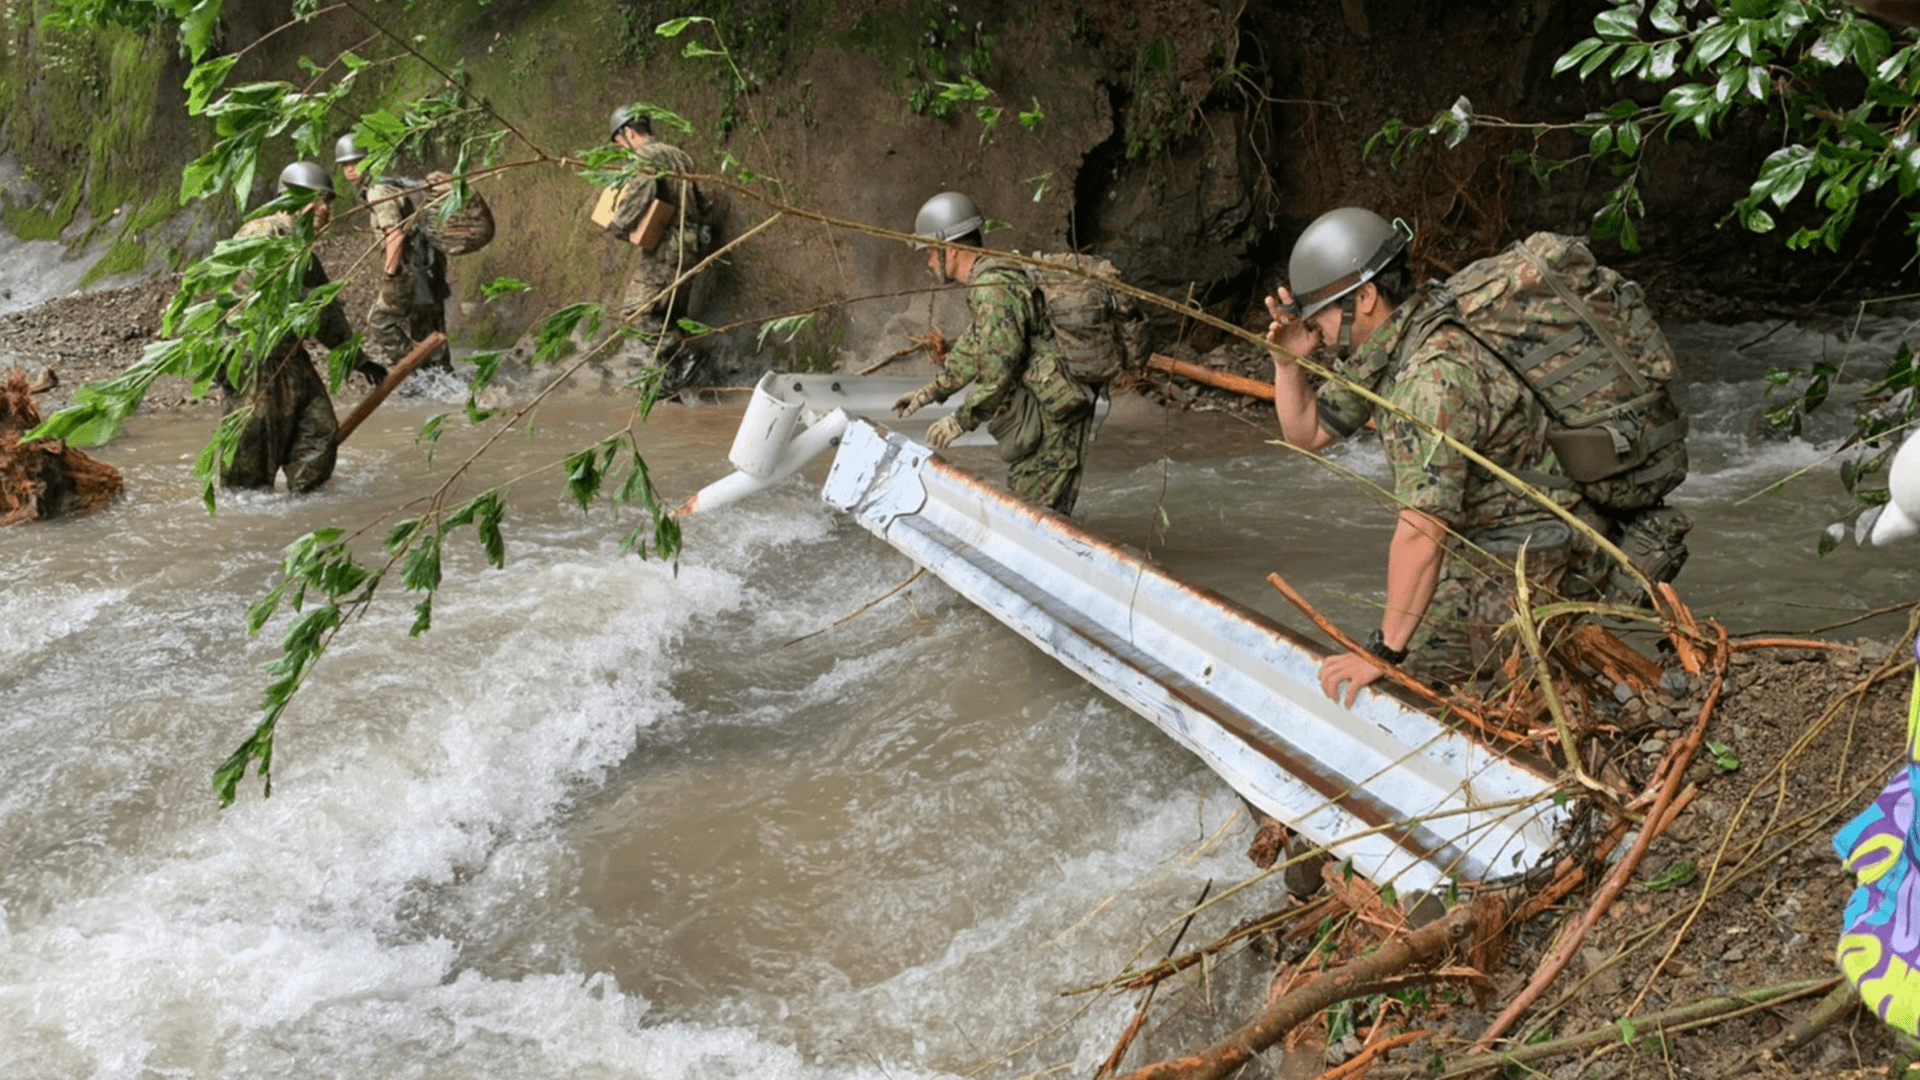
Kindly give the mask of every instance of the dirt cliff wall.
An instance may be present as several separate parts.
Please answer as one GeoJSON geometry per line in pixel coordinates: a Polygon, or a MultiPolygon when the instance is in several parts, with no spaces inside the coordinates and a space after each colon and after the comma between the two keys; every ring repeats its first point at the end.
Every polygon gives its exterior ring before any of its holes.
{"type": "MultiPolygon", "coordinates": [[[[990,244],[1029,250],[1072,246],[1111,255],[1138,284],[1234,321],[1260,322],[1258,296],[1277,282],[1291,238],[1323,208],[1359,202],[1408,218],[1420,232],[1420,269],[1440,274],[1531,228],[1584,229],[1612,177],[1565,169],[1545,188],[1509,158],[1537,138],[1524,128],[1483,132],[1456,150],[1423,149],[1397,169],[1361,150],[1389,117],[1424,120],[1463,95],[1482,113],[1541,123],[1566,122],[1633,89],[1550,78],[1552,60],[1590,29],[1595,3],[1357,0],[1305,7],[1274,2],[1103,5],[995,0],[727,0],[678,39],[657,38],[652,28],[693,11],[667,0],[361,0],[279,33],[290,4],[227,5],[221,47],[246,53],[233,79],[309,80],[300,58],[326,65],[343,49],[386,61],[362,72],[340,120],[438,86],[455,71],[494,115],[515,128],[503,158],[516,166],[485,182],[501,233],[485,252],[455,260],[455,337],[477,344],[505,343],[564,302],[616,298],[628,254],[587,222],[592,189],[563,159],[605,140],[604,117],[619,101],[646,100],[685,116],[697,130],[671,138],[739,187],[719,190],[723,236],[737,236],[766,216],[770,197],[830,218],[905,230],[921,200],[947,187],[967,191],[996,223],[990,244]],[[482,305],[479,285],[503,274],[532,282],[534,289],[482,305]],[[978,84],[980,99],[942,102],[942,90],[978,84]],[[683,56],[688,41],[727,56],[683,56]]],[[[180,166],[211,141],[205,122],[184,117],[177,86],[184,71],[168,29],[82,35],[37,24],[51,0],[10,6],[0,84],[4,147],[22,173],[8,188],[6,222],[12,231],[116,243],[110,269],[163,268],[231,228],[231,207],[188,207],[189,227],[169,223],[180,166]]],[[[738,325],[711,377],[745,381],[767,367],[821,369],[863,364],[898,348],[927,320],[922,261],[901,244],[793,217],[755,238],[702,283],[700,316],[711,325],[738,325]],[[756,342],[758,319],[820,307],[815,326],[792,341],[756,342]]],[[[1651,281],[1789,281],[1804,265],[1772,262],[1777,245],[1714,227],[1766,148],[1765,132],[1734,132],[1710,145],[1683,140],[1649,147],[1647,253],[1634,263],[1651,281]]],[[[1210,334],[1163,315],[1159,334],[1206,348],[1210,334]]],[[[259,192],[293,149],[271,146],[259,192]]],[[[1538,145],[1566,154],[1578,150],[1550,131],[1538,145]]]]}

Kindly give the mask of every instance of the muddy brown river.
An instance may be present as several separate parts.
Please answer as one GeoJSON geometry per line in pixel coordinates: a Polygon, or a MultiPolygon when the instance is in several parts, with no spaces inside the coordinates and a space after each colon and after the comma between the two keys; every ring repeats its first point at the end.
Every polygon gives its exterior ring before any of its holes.
{"type": "MultiPolygon", "coordinates": [[[[25,1078],[190,1076],[875,1077],[1089,1075],[1131,1019],[1133,997],[1061,995],[1165,952],[1164,933],[1210,882],[1215,896],[1248,877],[1246,817],[1225,785],[1160,734],[928,578],[888,597],[914,570],[905,559],[819,502],[824,460],[777,489],[688,522],[685,553],[673,564],[621,555],[618,540],[636,521],[565,500],[553,461],[627,424],[618,398],[566,393],[478,461],[460,490],[512,483],[505,570],[488,570],[465,539],[453,545],[430,633],[409,639],[413,600],[394,589],[340,636],[280,725],[271,799],[251,777],[232,809],[216,808],[209,774],[252,728],[286,613],[249,639],[243,613],[272,583],[282,547],[328,523],[381,535],[405,502],[451,475],[483,438],[456,420],[429,457],[414,432],[460,399],[446,390],[388,403],[343,449],[337,477],[317,496],[229,495],[209,518],[190,473],[207,421],[143,416],[99,455],[125,471],[128,495],[106,514],[0,532],[0,982],[0,1075],[25,1078]]],[[[1148,549],[1173,569],[1284,621],[1301,622],[1263,580],[1277,570],[1352,627],[1371,626],[1392,513],[1351,478],[1385,479],[1377,445],[1339,449],[1335,471],[1266,442],[1275,430],[1219,413],[1162,414],[1125,400],[1099,434],[1081,504],[1088,527],[1148,549]]],[[[1839,414],[1792,441],[1750,435],[1746,422],[1762,400],[1751,354],[1779,364],[1883,350],[1907,331],[1887,320],[1852,347],[1813,331],[1778,334],[1736,359],[1758,328],[1674,327],[1693,423],[1694,474],[1675,497],[1698,520],[1683,596],[1734,630],[1806,631],[1914,595],[1920,580],[1910,553],[1812,549],[1841,502],[1831,453],[1845,430],[1839,414]]],[[[743,397],[662,409],[637,430],[660,488],[674,502],[721,474],[743,397]]],[[[1262,962],[1230,955],[1171,1005],[1128,1062],[1197,1043],[1258,1000],[1262,962]]],[[[1199,942],[1280,901],[1269,884],[1211,906],[1187,933],[1199,942]]],[[[962,450],[957,461],[1000,476],[992,451],[962,450]]]]}

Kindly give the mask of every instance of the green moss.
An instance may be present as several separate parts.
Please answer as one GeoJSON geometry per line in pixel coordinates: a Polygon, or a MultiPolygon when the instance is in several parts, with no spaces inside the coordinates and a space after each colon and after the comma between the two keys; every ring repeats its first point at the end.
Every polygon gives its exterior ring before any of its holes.
{"type": "Polygon", "coordinates": [[[115,242],[103,256],[83,276],[80,283],[83,287],[99,279],[144,269],[149,260],[149,252],[146,244],[136,241],[123,239],[115,242]]]}
{"type": "Polygon", "coordinates": [[[72,221],[80,200],[82,186],[77,180],[70,184],[58,203],[51,205],[14,205],[11,199],[6,199],[5,209],[0,211],[0,221],[16,236],[24,240],[57,240],[72,221]]]}

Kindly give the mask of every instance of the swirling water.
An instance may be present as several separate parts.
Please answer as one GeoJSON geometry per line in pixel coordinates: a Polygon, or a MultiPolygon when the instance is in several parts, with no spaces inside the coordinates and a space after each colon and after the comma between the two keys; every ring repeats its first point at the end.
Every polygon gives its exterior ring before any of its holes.
{"type": "MultiPolygon", "coordinates": [[[[618,552],[632,519],[582,512],[562,495],[552,460],[628,422],[617,398],[568,393],[496,445],[458,482],[465,492],[512,481],[507,567],[488,571],[469,542],[455,541],[429,634],[409,639],[413,599],[395,591],[338,638],[280,727],[270,799],[250,777],[232,809],[215,807],[208,776],[253,725],[285,613],[249,639],[242,614],[274,581],[281,547],[320,524],[366,527],[365,558],[401,504],[451,475],[484,436],[455,427],[429,459],[411,433],[447,401],[395,400],[345,446],[337,478],[317,496],[233,495],[209,518],[189,473],[206,417],[141,418],[100,456],[126,472],[128,496],[105,514],[0,532],[0,996],[0,1075],[11,1077],[904,1077],[1093,1070],[1131,1018],[1132,997],[1060,994],[1162,953],[1187,904],[1248,877],[1246,819],[1231,791],[1172,743],[932,581],[892,551],[818,502],[819,465],[770,493],[688,522],[686,553],[670,564],[618,552]]],[[[1299,622],[1263,580],[1278,570],[1351,626],[1371,620],[1391,514],[1351,479],[1266,443],[1273,430],[1220,414],[1155,415],[1124,402],[1097,441],[1081,511],[1090,527],[1148,549],[1174,569],[1279,618],[1299,622]]],[[[1677,327],[1696,472],[1674,498],[1698,519],[1683,594],[1734,629],[1806,630],[1915,593],[1912,554],[1852,549],[1815,557],[1817,531],[1844,506],[1831,460],[1841,426],[1782,441],[1748,432],[1762,395],[1751,354],[1774,349],[1781,364],[1844,348],[1831,335],[1796,330],[1744,349],[1759,327],[1677,327]]],[[[665,406],[636,430],[664,494],[676,500],[723,472],[737,406],[665,406]]],[[[1259,963],[1228,956],[1128,1058],[1199,1042],[1258,1000],[1259,963]]],[[[1187,933],[1196,942],[1280,901],[1270,884],[1210,907],[1187,933]]],[[[1359,479],[1385,479],[1376,445],[1340,449],[1333,461],[1359,479]]],[[[1877,348],[1907,332],[1890,320],[1870,327],[1877,348]]],[[[957,459],[998,476],[992,454],[967,450],[957,459]]]]}

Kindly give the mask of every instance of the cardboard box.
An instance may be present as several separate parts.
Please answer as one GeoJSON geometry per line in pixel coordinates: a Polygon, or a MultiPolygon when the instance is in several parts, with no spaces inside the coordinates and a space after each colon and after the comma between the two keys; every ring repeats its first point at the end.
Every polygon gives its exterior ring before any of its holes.
{"type": "MultiPolygon", "coordinates": [[[[665,199],[655,198],[627,238],[629,242],[649,251],[658,245],[677,213],[676,207],[665,199]]],[[[608,188],[603,190],[591,214],[594,223],[603,228],[612,222],[623,188],[608,188]]]]}

